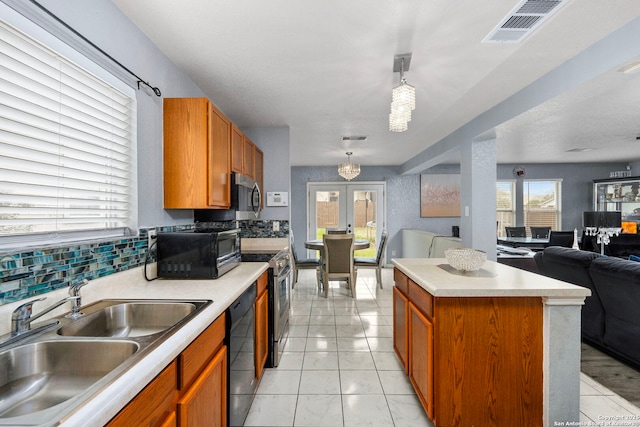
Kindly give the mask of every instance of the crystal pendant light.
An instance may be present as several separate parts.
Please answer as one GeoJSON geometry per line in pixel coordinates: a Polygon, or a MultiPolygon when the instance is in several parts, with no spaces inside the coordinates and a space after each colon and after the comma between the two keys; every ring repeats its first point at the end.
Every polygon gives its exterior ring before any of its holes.
{"type": "Polygon", "coordinates": [[[400,85],[393,88],[392,93],[391,111],[389,117],[389,130],[395,132],[405,132],[408,128],[408,123],[412,118],[412,111],[415,110],[416,103],[415,94],[415,87],[411,85],[407,84],[403,74],[405,69],[405,60],[407,60],[406,66],[407,70],[411,58],[411,54],[405,54],[395,56],[394,68],[394,72],[400,71],[400,85]]]}
{"type": "Polygon", "coordinates": [[[339,163],[338,168],[338,174],[345,179],[349,181],[357,177],[360,173],[360,165],[357,163],[351,162],[350,157],[353,153],[348,151],[346,154],[348,158],[347,162],[343,162],[339,163]]]}

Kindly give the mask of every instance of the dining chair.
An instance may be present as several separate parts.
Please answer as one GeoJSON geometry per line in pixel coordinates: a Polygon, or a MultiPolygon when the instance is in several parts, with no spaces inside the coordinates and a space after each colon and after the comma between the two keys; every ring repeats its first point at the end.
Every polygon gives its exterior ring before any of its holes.
{"type": "Polygon", "coordinates": [[[347,234],[347,230],[345,229],[333,229],[327,228],[326,234],[347,234]]]}
{"type": "Polygon", "coordinates": [[[506,235],[508,237],[526,237],[526,228],[524,227],[505,227],[506,235]]]}
{"type": "Polygon", "coordinates": [[[320,259],[316,258],[298,258],[295,247],[294,240],[294,235],[292,230],[290,228],[290,249],[292,254],[293,260],[293,272],[292,289],[297,282],[298,276],[298,269],[316,269],[316,279],[319,285],[320,281],[320,259]]]}
{"type": "Polygon", "coordinates": [[[321,271],[322,284],[324,288],[324,297],[328,298],[329,281],[336,280],[346,280],[353,298],[356,298],[356,268],[354,264],[354,257],[353,253],[354,247],[354,236],[351,234],[325,234],[323,237],[324,250],[322,258],[321,271]]]}
{"type": "Polygon", "coordinates": [[[383,267],[384,261],[383,257],[387,242],[388,236],[386,230],[383,230],[381,236],[376,256],[375,258],[357,257],[354,258],[354,263],[356,268],[376,268],[376,278],[377,282],[381,289],[383,289],[381,273],[383,267]]]}
{"type": "Polygon", "coordinates": [[[548,246],[559,246],[571,248],[573,246],[574,236],[574,231],[551,231],[549,235],[549,242],[548,246]]]}
{"type": "Polygon", "coordinates": [[[545,239],[549,237],[549,234],[551,230],[551,227],[530,227],[531,235],[532,239],[533,238],[545,239]]]}

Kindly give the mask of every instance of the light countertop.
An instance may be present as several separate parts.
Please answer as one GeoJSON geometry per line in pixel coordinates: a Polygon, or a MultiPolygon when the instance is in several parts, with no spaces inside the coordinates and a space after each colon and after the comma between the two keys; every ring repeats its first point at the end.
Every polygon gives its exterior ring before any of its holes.
{"type": "MultiPolygon", "coordinates": [[[[241,264],[218,279],[212,280],[169,280],[165,279],[145,281],[142,267],[115,274],[94,280],[82,288],[81,293],[83,306],[102,299],[158,299],[213,300],[213,302],[139,362],[134,365],[114,381],[87,401],[73,413],[63,419],[62,426],[69,427],[95,425],[102,425],[109,421],[173,360],[203,331],[228,308],[228,306],[268,268],[268,264],[263,262],[241,264]]],[[[10,326],[11,312],[18,306],[29,300],[24,300],[0,306],[0,334],[8,333],[10,326]]],[[[34,304],[33,312],[38,313],[44,308],[67,296],[68,288],[64,288],[46,294],[47,300],[34,304]]],[[[70,305],[66,304],[62,307],[52,312],[50,318],[69,311],[70,305]]],[[[155,277],[155,272],[150,272],[149,277],[155,277]]]]}
{"type": "Polygon", "coordinates": [[[477,272],[463,273],[458,272],[449,266],[445,258],[404,258],[391,260],[394,266],[404,273],[433,296],[440,297],[485,297],[498,296],[507,297],[512,296],[521,297],[536,296],[563,299],[583,299],[592,294],[589,289],[487,260],[482,269],[477,272]]]}

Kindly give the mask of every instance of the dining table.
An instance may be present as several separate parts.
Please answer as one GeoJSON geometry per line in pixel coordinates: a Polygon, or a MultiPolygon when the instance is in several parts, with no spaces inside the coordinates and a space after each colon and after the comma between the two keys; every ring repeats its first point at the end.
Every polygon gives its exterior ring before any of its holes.
{"type": "MultiPolygon", "coordinates": [[[[319,251],[320,265],[323,265],[324,243],[322,239],[316,239],[305,241],[305,248],[319,251]]],[[[366,249],[370,247],[370,243],[368,240],[360,239],[355,239],[354,242],[354,251],[366,249]]],[[[322,280],[322,267],[318,267],[319,271],[318,279],[320,283],[322,280]]]]}
{"type": "Polygon", "coordinates": [[[549,242],[549,238],[543,238],[521,237],[497,237],[497,244],[512,247],[524,247],[529,248],[535,250],[541,250],[548,246],[549,242]]]}
{"type": "MultiPolygon", "coordinates": [[[[324,249],[324,245],[323,240],[319,239],[305,241],[305,248],[312,250],[320,251],[321,257],[324,249]]],[[[354,251],[366,249],[370,247],[370,243],[368,240],[360,239],[355,239],[354,242],[354,251]]]]}

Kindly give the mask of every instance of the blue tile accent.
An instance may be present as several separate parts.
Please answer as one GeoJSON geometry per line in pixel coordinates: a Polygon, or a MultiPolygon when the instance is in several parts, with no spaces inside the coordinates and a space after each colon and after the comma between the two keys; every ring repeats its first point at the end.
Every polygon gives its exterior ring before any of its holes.
{"type": "MultiPolygon", "coordinates": [[[[23,252],[0,254],[0,304],[18,301],[68,286],[72,282],[85,278],[90,280],[144,265],[147,255],[148,229],[139,229],[139,235],[115,240],[48,248],[29,249],[23,252]]],[[[274,238],[289,237],[289,220],[279,220],[279,232],[273,232],[273,220],[244,220],[212,223],[198,223],[197,227],[232,228],[240,228],[242,238],[274,238]]],[[[156,227],[157,232],[186,231],[195,229],[197,224],[156,227]]],[[[152,251],[149,261],[155,261],[155,255],[152,251]]]]}
{"type": "MultiPolygon", "coordinates": [[[[42,294],[67,286],[75,280],[86,278],[90,280],[144,265],[147,254],[148,238],[147,229],[140,229],[139,235],[115,240],[92,243],[73,244],[68,246],[32,249],[17,253],[8,253],[0,254],[0,304],[12,302],[42,294]]],[[[193,224],[184,226],[170,226],[162,227],[162,231],[174,231],[194,228],[193,224]]],[[[150,261],[155,261],[155,253],[150,255],[150,261]]]]}

